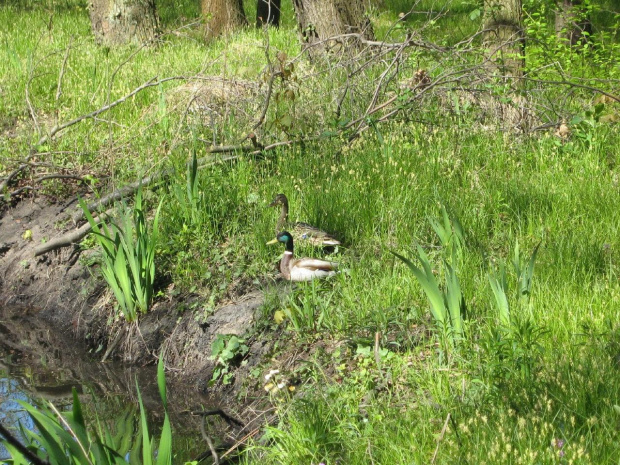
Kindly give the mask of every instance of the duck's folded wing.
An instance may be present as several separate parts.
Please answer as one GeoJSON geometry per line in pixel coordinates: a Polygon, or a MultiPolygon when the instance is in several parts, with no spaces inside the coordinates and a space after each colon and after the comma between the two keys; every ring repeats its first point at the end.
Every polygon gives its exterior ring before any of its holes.
{"type": "Polygon", "coordinates": [[[338,267],[338,263],[329,261],[311,258],[303,258],[296,261],[293,266],[297,268],[303,268],[311,270],[316,270],[333,271],[338,267]]]}
{"type": "Polygon", "coordinates": [[[332,235],[327,232],[307,223],[299,222],[293,224],[294,229],[301,239],[320,239],[323,245],[340,245],[340,241],[338,240],[332,235]]]}

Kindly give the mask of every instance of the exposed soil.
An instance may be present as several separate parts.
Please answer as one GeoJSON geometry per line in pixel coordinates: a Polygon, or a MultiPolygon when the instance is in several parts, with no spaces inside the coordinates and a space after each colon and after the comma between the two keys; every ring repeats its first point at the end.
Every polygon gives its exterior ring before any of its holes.
{"type": "Polygon", "coordinates": [[[82,263],[78,246],[68,247],[34,258],[34,248],[43,241],[60,235],[75,227],[67,218],[75,212],[76,200],[61,201],[54,203],[42,198],[25,199],[11,207],[6,206],[0,218],[0,306],[25,308],[22,318],[29,320],[42,320],[61,335],[85,341],[91,349],[103,356],[105,349],[119,336],[119,342],[110,356],[115,359],[141,365],[155,362],[160,352],[164,348],[166,364],[171,377],[179,377],[203,393],[212,392],[213,388],[207,388],[215,363],[210,359],[212,342],[218,334],[250,335],[247,340],[250,350],[232,383],[226,388],[237,394],[242,386],[244,394],[262,392],[262,386],[250,383],[244,377],[260,363],[264,355],[271,351],[274,339],[262,340],[251,336],[261,306],[264,300],[261,292],[253,291],[217,309],[204,321],[196,321],[195,316],[202,303],[195,297],[189,296],[156,302],[150,312],[141,317],[137,327],[130,327],[124,322],[114,322],[111,316],[111,303],[103,282],[82,263]]]}

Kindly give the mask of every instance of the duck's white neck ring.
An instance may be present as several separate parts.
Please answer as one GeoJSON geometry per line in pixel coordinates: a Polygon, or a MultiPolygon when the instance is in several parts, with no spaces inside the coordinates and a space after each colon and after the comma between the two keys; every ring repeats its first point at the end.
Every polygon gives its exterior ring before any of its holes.
{"type": "Polygon", "coordinates": [[[284,251],[284,254],[287,255],[291,255],[294,253],[290,251],[284,251]]]}

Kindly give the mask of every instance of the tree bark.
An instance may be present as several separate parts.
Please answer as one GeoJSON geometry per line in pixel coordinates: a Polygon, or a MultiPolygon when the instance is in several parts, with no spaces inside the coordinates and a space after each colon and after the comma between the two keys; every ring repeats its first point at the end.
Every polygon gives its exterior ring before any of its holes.
{"type": "Polygon", "coordinates": [[[279,28],[281,0],[257,0],[256,26],[261,27],[265,24],[272,25],[279,28]]]}
{"type": "Polygon", "coordinates": [[[154,0],[89,0],[89,10],[92,28],[97,43],[108,46],[114,46],[131,42],[138,43],[144,43],[155,39],[158,33],[159,23],[154,0]]]}
{"type": "Polygon", "coordinates": [[[522,0],[484,0],[484,46],[487,51],[489,60],[489,68],[503,76],[522,77],[523,73],[524,61],[522,57],[524,50],[524,33],[522,25],[522,0]]]}
{"type": "Polygon", "coordinates": [[[205,38],[209,40],[228,33],[247,25],[247,22],[243,7],[243,0],[201,0],[201,6],[202,14],[206,20],[205,31],[205,38]]]}
{"type": "Polygon", "coordinates": [[[587,41],[589,36],[592,32],[592,25],[588,16],[583,13],[580,9],[583,4],[583,0],[558,0],[555,18],[555,31],[558,38],[566,40],[572,48],[587,41]]]}
{"type": "Polygon", "coordinates": [[[293,0],[299,28],[304,48],[310,48],[311,56],[331,51],[338,51],[351,46],[350,41],[334,37],[346,34],[353,33],[360,34],[363,39],[374,40],[374,34],[372,26],[364,11],[364,4],[362,0],[293,0]],[[327,38],[336,38],[330,40],[327,38]]]}

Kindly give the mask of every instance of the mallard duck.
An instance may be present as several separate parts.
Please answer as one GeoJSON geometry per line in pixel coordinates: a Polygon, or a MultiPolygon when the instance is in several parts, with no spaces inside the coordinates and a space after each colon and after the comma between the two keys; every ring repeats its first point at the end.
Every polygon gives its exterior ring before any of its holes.
{"type": "Polygon", "coordinates": [[[269,207],[281,206],[281,213],[276,226],[276,232],[286,229],[292,231],[292,236],[295,240],[307,242],[313,245],[326,247],[331,246],[337,246],[341,244],[337,239],[328,233],[320,229],[309,224],[300,222],[288,223],[288,215],[289,209],[288,200],[286,195],[279,193],[270,204],[269,207]]]}
{"type": "Polygon", "coordinates": [[[293,281],[309,281],[316,278],[322,278],[335,275],[338,264],[334,262],[311,258],[304,258],[296,259],[293,257],[294,245],[292,234],[287,231],[284,231],[277,234],[276,238],[266,243],[273,244],[280,242],[285,243],[285,250],[284,255],[280,262],[280,270],[283,277],[288,280],[293,281]]]}

